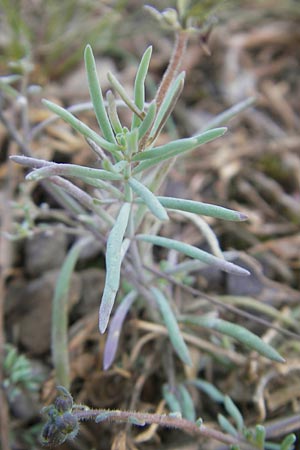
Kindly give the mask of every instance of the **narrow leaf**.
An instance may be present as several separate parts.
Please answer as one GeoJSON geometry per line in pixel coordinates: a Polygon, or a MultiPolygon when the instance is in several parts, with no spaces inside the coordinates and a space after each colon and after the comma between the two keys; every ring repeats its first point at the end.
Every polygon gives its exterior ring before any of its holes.
{"type": "Polygon", "coordinates": [[[177,77],[172,83],[167,92],[159,109],[152,129],[149,138],[152,141],[154,141],[162,129],[173,110],[182,91],[184,84],[185,72],[181,72],[177,77]]]}
{"type": "Polygon", "coordinates": [[[172,391],[169,386],[169,385],[164,384],[166,385],[163,385],[163,397],[166,402],[171,413],[180,413],[181,417],[182,415],[181,406],[176,395],[172,391]]]}
{"type": "Polygon", "coordinates": [[[113,128],[115,133],[118,134],[122,134],[123,132],[123,128],[118,115],[116,103],[115,98],[112,92],[112,91],[109,90],[106,95],[106,97],[108,105],[108,115],[113,128]]]}
{"type": "Polygon", "coordinates": [[[166,297],[156,288],[151,288],[151,291],[159,307],[162,316],[166,326],[168,330],[169,336],[174,349],[182,361],[186,364],[192,366],[192,362],[189,353],[188,349],[182,337],[177,321],[166,297]]]}
{"type": "Polygon", "coordinates": [[[223,430],[227,433],[231,435],[236,436],[238,435],[238,432],[234,427],[223,414],[218,414],[218,416],[217,416],[219,424],[223,430]]]}
{"type": "MultiPolygon", "coordinates": [[[[150,45],[144,53],[142,58],[136,75],[134,87],[134,100],[137,107],[143,112],[144,107],[145,97],[145,81],[148,71],[150,61],[152,53],[152,47],[150,45]]],[[[134,114],[132,122],[132,130],[140,125],[141,120],[138,116],[134,114]]]]}
{"type": "Polygon", "coordinates": [[[205,131],[216,127],[224,125],[222,124],[227,124],[229,120],[230,120],[238,114],[239,114],[246,109],[251,106],[255,103],[255,97],[251,97],[238,103],[224,111],[218,115],[206,125],[202,131],[205,131]]]}
{"type": "Polygon", "coordinates": [[[147,150],[139,153],[133,157],[133,161],[139,161],[153,158],[162,157],[162,160],[179,155],[187,151],[193,150],[199,146],[204,144],[217,138],[221,136],[226,132],[227,128],[223,127],[224,128],[218,128],[211,130],[206,131],[199,135],[194,137],[183,139],[179,139],[153,149],[147,150]]]}
{"type": "Polygon", "coordinates": [[[285,437],[280,446],[280,450],[290,450],[294,449],[294,445],[292,445],[296,442],[296,438],[297,439],[295,434],[290,434],[285,437]]]}
{"type": "Polygon", "coordinates": [[[241,413],[235,404],[230,397],[226,395],[224,399],[224,405],[229,415],[232,417],[236,424],[238,431],[242,431],[244,427],[244,421],[241,413]]]}
{"type": "Polygon", "coordinates": [[[266,430],[264,426],[260,425],[256,425],[255,430],[255,443],[259,450],[264,450],[265,446],[265,444],[266,430]]]}
{"type": "Polygon", "coordinates": [[[210,133],[210,131],[213,131],[211,139],[208,139],[209,134],[202,136],[205,142],[201,142],[201,137],[197,142],[197,138],[192,138],[184,139],[177,141],[173,141],[177,144],[172,147],[172,143],[166,144],[168,150],[167,152],[163,151],[165,146],[157,147],[152,150],[148,150],[137,154],[138,155],[143,155],[146,153],[147,159],[143,161],[133,170],[133,174],[139,173],[162,162],[168,159],[173,158],[195,149],[201,145],[223,135],[227,129],[220,129],[210,130],[202,134],[210,133]],[[156,157],[152,157],[152,152],[160,149],[159,154],[161,155],[156,157]],[[224,130],[218,132],[215,130],[224,130]],[[148,152],[148,156],[146,152],[148,152]],[[191,140],[188,142],[186,141],[191,140]]]}
{"type": "Polygon", "coordinates": [[[116,142],[113,131],[110,124],[104,104],[102,92],[99,80],[97,74],[97,70],[91,46],[87,45],[84,52],[85,64],[88,80],[89,89],[92,102],[95,113],[99,126],[102,131],[104,138],[108,141],[114,143],[116,142]]]}
{"type": "Polygon", "coordinates": [[[127,142],[126,155],[130,158],[132,157],[130,156],[138,151],[138,130],[139,129],[135,128],[134,129],[127,133],[126,136],[126,144],[127,142]]]}
{"type": "Polygon", "coordinates": [[[159,219],[163,221],[168,220],[168,216],[166,211],[157,198],[148,188],[134,178],[128,178],[128,183],[135,193],[140,196],[147,206],[152,213],[159,219]]]}
{"type": "Polygon", "coordinates": [[[135,104],[130,98],[124,88],[116,78],[111,72],[108,72],[108,73],[107,77],[111,84],[118,93],[127,106],[141,119],[143,119],[144,115],[144,114],[135,104]]]}
{"type": "Polygon", "coordinates": [[[186,315],[181,317],[184,322],[196,325],[203,327],[212,329],[221,333],[232,337],[236,339],[243,344],[256,351],[260,354],[272,360],[283,363],[285,361],[277,351],[252,332],[241,326],[215,317],[203,317],[186,315]]]}
{"type": "Polygon", "coordinates": [[[139,140],[143,138],[144,136],[148,131],[152,125],[156,114],[156,104],[154,100],[149,106],[148,110],[145,117],[141,123],[138,129],[138,136],[139,140]]]}
{"type": "Polygon", "coordinates": [[[204,380],[200,379],[196,379],[189,381],[189,383],[195,386],[199,389],[204,392],[212,399],[216,402],[221,403],[223,403],[224,399],[224,396],[215,386],[208,382],[204,380]]]}
{"type": "Polygon", "coordinates": [[[84,137],[89,138],[101,147],[106,150],[113,154],[119,151],[120,149],[117,144],[112,143],[104,139],[92,129],[78,119],[72,114],[68,111],[61,107],[47,100],[43,100],[43,102],[49,109],[60,117],[68,123],[77,131],[83,135],[84,137]]]}
{"type": "Polygon", "coordinates": [[[68,389],[70,384],[69,367],[68,336],[67,326],[68,324],[68,295],[70,287],[71,277],[82,247],[88,242],[87,239],[81,239],[73,245],[64,261],[57,280],[53,299],[52,314],[52,327],[51,331],[52,351],[53,364],[56,372],[56,379],[58,384],[63,386],[68,389]]]}
{"type": "Polygon", "coordinates": [[[110,323],[108,333],[107,339],[105,344],[103,362],[103,366],[104,370],[108,370],[111,365],[114,361],[123,324],[127,314],[132,304],[138,295],[135,291],[131,291],[130,293],[126,295],[116,310],[114,315],[110,323]]]}
{"type": "Polygon", "coordinates": [[[26,180],[31,181],[36,181],[45,178],[58,175],[62,175],[67,177],[88,178],[107,180],[113,181],[114,180],[122,180],[123,176],[117,173],[105,170],[92,168],[73,164],[57,163],[53,163],[49,165],[35,170],[31,172],[26,176],[26,180]]]}
{"type": "Polygon", "coordinates": [[[180,399],[181,408],[183,417],[193,422],[195,422],[196,418],[196,414],[194,404],[190,394],[186,387],[182,384],[178,385],[178,388],[180,399]]]}
{"type": "Polygon", "coordinates": [[[108,323],[120,282],[120,274],[122,258],[122,244],[124,236],[128,223],[131,205],[129,203],[125,203],[120,210],[117,218],[108,238],[106,252],[106,276],[104,290],[101,302],[99,314],[99,329],[101,333],[104,333],[107,327],[108,323]]]}
{"type": "Polygon", "coordinates": [[[217,257],[198,248],[180,241],[162,237],[142,234],[136,236],[137,239],[144,241],[149,242],[153,244],[178,251],[192,258],[197,259],[205,263],[210,265],[214,265],[228,273],[232,273],[238,275],[249,275],[249,272],[245,269],[232,263],[217,257]]]}
{"type": "Polygon", "coordinates": [[[239,212],[219,206],[195,201],[169,197],[161,197],[157,197],[159,201],[165,208],[184,211],[194,213],[226,220],[239,221],[246,220],[247,216],[239,212]]]}

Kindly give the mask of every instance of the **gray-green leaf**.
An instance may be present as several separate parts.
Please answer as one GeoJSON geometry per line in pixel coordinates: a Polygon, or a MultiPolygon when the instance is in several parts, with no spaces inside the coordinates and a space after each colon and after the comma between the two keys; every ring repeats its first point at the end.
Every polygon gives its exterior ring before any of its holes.
{"type": "Polygon", "coordinates": [[[168,220],[168,216],[166,211],[157,198],[148,188],[134,178],[128,178],[128,183],[135,193],[139,195],[148,207],[151,212],[159,219],[165,221],[163,220],[168,220]]]}
{"type": "Polygon", "coordinates": [[[168,331],[170,339],[174,349],[182,361],[186,364],[191,366],[192,363],[188,349],[182,337],[177,321],[166,297],[158,289],[153,287],[151,291],[159,307],[162,316],[168,331]]]}
{"type": "Polygon", "coordinates": [[[207,264],[215,265],[222,270],[231,273],[238,275],[249,275],[249,272],[245,269],[232,263],[217,257],[198,248],[180,241],[162,237],[142,234],[136,236],[137,239],[144,241],[160,246],[178,251],[188,256],[199,260],[207,264]]]}
{"type": "Polygon", "coordinates": [[[282,363],[286,361],[281,356],[275,349],[265,342],[259,337],[250,331],[243,327],[234,323],[229,322],[215,317],[201,317],[194,315],[181,316],[181,320],[185,322],[203,327],[212,329],[228,336],[230,336],[236,339],[240,342],[264,356],[272,360],[282,363]]]}
{"type": "Polygon", "coordinates": [[[193,213],[217,218],[225,220],[238,221],[242,221],[247,219],[247,216],[239,212],[216,205],[184,199],[158,196],[158,200],[164,207],[169,209],[180,210],[193,213]]]}
{"type": "Polygon", "coordinates": [[[120,282],[120,274],[122,258],[121,250],[124,236],[128,223],[131,205],[129,203],[125,203],[121,208],[115,223],[108,237],[106,253],[106,276],[104,290],[101,302],[99,314],[99,330],[103,334],[106,330],[120,282]]]}
{"type": "Polygon", "coordinates": [[[86,70],[88,78],[89,90],[95,113],[99,126],[103,133],[105,139],[110,142],[115,143],[116,142],[112,128],[110,124],[104,104],[102,92],[99,80],[97,75],[97,71],[95,62],[91,46],[87,44],[84,54],[86,70]]]}

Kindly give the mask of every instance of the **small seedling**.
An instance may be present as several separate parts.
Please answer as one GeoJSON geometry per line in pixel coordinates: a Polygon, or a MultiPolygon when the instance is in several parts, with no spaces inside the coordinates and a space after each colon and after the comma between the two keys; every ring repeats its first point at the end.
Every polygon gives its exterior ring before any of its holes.
{"type": "MultiPolygon", "coordinates": [[[[249,276],[248,271],[226,259],[223,254],[213,254],[178,240],[156,234],[161,224],[171,220],[173,211],[243,222],[247,217],[242,213],[215,205],[158,195],[159,190],[175,160],[209,142],[222,137],[227,129],[218,125],[249,104],[249,100],[214,120],[215,126],[209,126],[197,136],[174,140],[162,145],[158,141],[161,132],[171,115],[184,85],[185,73],[180,69],[188,39],[189,33],[203,33],[204,28],[199,27],[199,20],[193,20],[194,2],[178,1],[178,9],[169,9],[161,13],[150,7],[151,12],[163,25],[175,30],[176,40],[170,63],[154,98],[147,103],[145,97],[145,83],[151,60],[152,47],[147,48],[141,59],[134,82],[133,99],[112,73],[107,76],[114,92],[108,91],[105,101],[98,77],[92,48],[88,44],[84,54],[86,71],[92,103],[100,132],[92,129],[68,110],[47,100],[43,104],[84,137],[101,161],[101,167],[94,168],[72,164],[62,164],[35,159],[27,156],[15,156],[11,159],[32,169],[25,179],[32,182],[43,181],[60,195],[61,201],[76,219],[81,230],[85,229],[85,236],[77,241],[70,250],[59,275],[53,303],[53,324],[52,335],[53,361],[60,393],[54,404],[42,410],[48,419],[42,434],[44,444],[60,444],[77,434],[81,420],[92,419],[100,423],[105,421],[124,422],[139,426],[151,424],[180,429],[193,435],[209,437],[236,448],[261,449],[264,441],[263,429],[257,428],[250,442],[245,433],[244,419],[231,399],[203,381],[194,383],[223,405],[231,419],[220,414],[219,423],[226,433],[207,427],[197,419],[192,399],[185,382],[177,383],[176,388],[165,385],[163,394],[172,414],[149,414],[129,411],[93,410],[75,405],[68,391],[70,384],[67,342],[67,298],[71,275],[82,248],[93,239],[99,239],[105,248],[106,278],[99,309],[99,330],[102,334],[108,331],[104,354],[103,366],[106,371],[115,361],[119,339],[128,313],[137,303],[145,305],[150,323],[157,323],[168,334],[171,345],[182,365],[193,365],[187,338],[193,334],[192,327],[200,327],[230,338],[274,361],[281,363],[285,361],[274,348],[242,326],[223,320],[215,315],[198,316],[181,315],[172,304],[172,284],[169,280],[167,270],[162,270],[157,274],[152,254],[154,246],[181,253],[184,262],[189,258],[239,276],[249,276]],[[130,125],[124,126],[120,120],[115,96],[119,96],[130,117],[130,125]],[[73,179],[94,188],[98,195],[91,195],[74,183],[73,179]],[[123,279],[127,284],[127,293],[123,287],[123,279]]],[[[283,449],[291,448],[291,438],[283,442],[283,449]]]]}

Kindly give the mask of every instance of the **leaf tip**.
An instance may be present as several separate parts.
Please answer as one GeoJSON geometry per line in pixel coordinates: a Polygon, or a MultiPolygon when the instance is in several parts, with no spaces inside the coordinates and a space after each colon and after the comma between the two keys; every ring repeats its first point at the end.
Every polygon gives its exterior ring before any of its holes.
{"type": "Polygon", "coordinates": [[[87,44],[84,51],[85,55],[87,52],[91,52],[92,50],[92,48],[90,44],[87,44]]]}
{"type": "Polygon", "coordinates": [[[231,262],[224,260],[223,259],[221,265],[223,265],[222,269],[226,272],[236,275],[241,276],[250,276],[251,274],[251,272],[247,269],[241,266],[231,262]]]}
{"type": "Polygon", "coordinates": [[[103,363],[103,370],[106,371],[110,368],[112,362],[109,360],[104,360],[103,363]]]}
{"type": "Polygon", "coordinates": [[[35,181],[39,178],[38,174],[37,174],[33,171],[26,175],[25,180],[28,181],[35,181]]]}
{"type": "Polygon", "coordinates": [[[106,324],[100,317],[99,322],[99,328],[100,334],[104,334],[106,330],[107,326],[107,322],[106,324]]]}
{"type": "Polygon", "coordinates": [[[238,217],[240,221],[244,221],[248,220],[248,216],[246,214],[239,212],[238,213],[238,217]]]}
{"type": "Polygon", "coordinates": [[[167,213],[168,212],[162,211],[161,212],[159,219],[163,221],[169,221],[169,217],[167,213]]]}
{"type": "Polygon", "coordinates": [[[286,359],[284,358],[278,353],[278,355],[276,361],[280,363],[284,364],[286,363],[286,359]]]}
{"type": "Polygon", "coordinates": [[[248,270],[240,266],[236,266],[236,272],[234,272],[238,275],[243,276],[250,276],[251,274],[252,273],[248,270]]]}
{"type": "Polygon", "coordinates": [[[9,159],[14,162],[18,163],[19,161],[19,155],[11,155],[10,157],[9,155],[9,159]]]}
{"type": "Polygon", "coordinates": [[[99,318],[99,330],[101,334],[104,334],[106,330],[108,325],[109,317],[107,314],[103,314],[103,312],[101,307],[100,305],[99,318]]]}

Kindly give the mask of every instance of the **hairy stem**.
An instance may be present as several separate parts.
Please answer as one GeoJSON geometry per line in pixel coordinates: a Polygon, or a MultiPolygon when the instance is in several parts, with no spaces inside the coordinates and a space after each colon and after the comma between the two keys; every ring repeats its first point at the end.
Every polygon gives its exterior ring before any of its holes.
{"type": "MultiPolygon", "coordinates": [[[[169,64],[164,74],[161,82],[158,89],[155,97],[156,109],[156,114],[157,114],[163,101],[168,89],[178,73],[181,67],[185,51],[187,46],[189,34],[185,30],[181,30],[176,33],[176,37],[173,50],[169,64]]],[[[145,148],[149,137],[150,129],[142,139],[140,143],[140,150],[145,148]]]]}
{"type": "Polygon", "coordinates": [[[99,417],[99,422],[105,420],[112,422],[125,423],[131,422],[132,423],[140,424],[141,426],[155,424],[168,428],[178,429],[194,436],[204,437],[217,440],[218,441],[228,445],[240,445],[245,450],[253,450],[255,447],[243,441],[237,437],[234,437],[202,424],[198,425],[195,423],[186,419],[165,414],[154,414],[138,412],[115,410],[111,411],[101,409],[97,410],[73,411],[78,420],[87,420],[99,417]]]}
{"type": "Polygon", "coordinates": [[[181,67],[188,40],[188,34],[185,30],[181,30],[176,34],[176,38],[172,55],[168,66],[165,72],[155,98],[157,106],[157,111],[158,111],[169,87],[174,79],[177,75],[181,67]]]}

